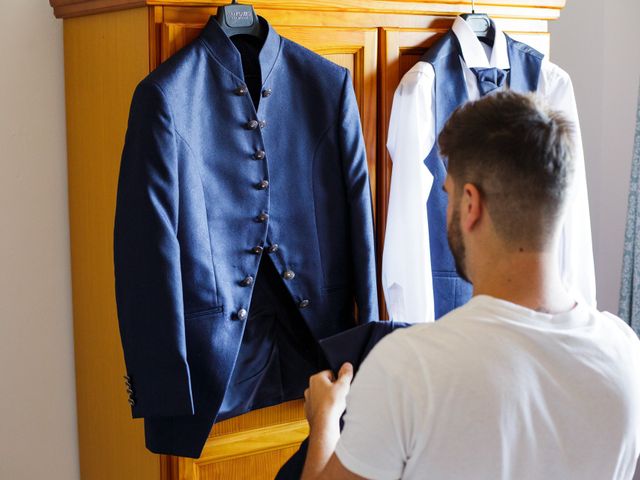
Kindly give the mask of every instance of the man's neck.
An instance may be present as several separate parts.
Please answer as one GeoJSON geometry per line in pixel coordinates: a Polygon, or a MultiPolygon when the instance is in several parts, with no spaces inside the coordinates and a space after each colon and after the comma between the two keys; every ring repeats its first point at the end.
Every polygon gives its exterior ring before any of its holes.
{"type": "Polygon", "coordinates": [[[528,252],[517,252],[507,254],[497,255],[491,259],[487,259],[473,271],[474,295],[483,294],[509,301],[537,311],[548,313],[560,313],[572,309],[575,305],[575,301],[569,294],[563,284],[557,266],[556,256],[552,253],[528,252]]]}

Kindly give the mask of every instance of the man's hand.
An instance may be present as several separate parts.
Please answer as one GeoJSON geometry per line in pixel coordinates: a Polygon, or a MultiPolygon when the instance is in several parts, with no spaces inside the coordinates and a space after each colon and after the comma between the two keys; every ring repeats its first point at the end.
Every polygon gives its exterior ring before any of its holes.
{"type": "Polygon", "coordinates": [[[332,480],[358,480],[362,478],[350,472],[342,466],[334,451],[340,435],[339,420],[346,407],[346,399],[353,376],[353,366],[349,363],[344,363],[341,368],[336,379],[331,371],[327,370],[314,375],[310,379],[309,388],[305,390],[305,412],[310,428],[309,448],[301,480],[316,480],[322,478],[328,478],[332,480]]]}
{"type": "Polygon", "coordinates": [[[353,366],[349,363],[344,363],[340,369],[337,380],[330,370],[323,371],[310,377],[309,387],[304,391],[305,403],[305,412],[311,431],[321,429],[329,425],[337,425],[340,418],[346,407],[346,397],[349,391],[351,382],[353,377],[353,366]]]}

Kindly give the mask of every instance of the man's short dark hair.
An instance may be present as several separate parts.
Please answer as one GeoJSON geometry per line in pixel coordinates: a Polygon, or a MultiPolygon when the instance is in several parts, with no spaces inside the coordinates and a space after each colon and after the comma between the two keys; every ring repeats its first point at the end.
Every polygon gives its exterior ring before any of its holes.
{"type": "Polygon", "coordinates": [[[509,91],[503,91],[459,107],[452,115],[439,136],[440,153],[448,159],[448,172],[459,196],[462,192],[462,185],[469,183],[475,185],[482,195],[498,234],[510,246],[539,251],[547,247],[562,212],[574,171],[572,135],[573,126],[562,114],[547,107],[533,94],[524,95],[509,91]]]}

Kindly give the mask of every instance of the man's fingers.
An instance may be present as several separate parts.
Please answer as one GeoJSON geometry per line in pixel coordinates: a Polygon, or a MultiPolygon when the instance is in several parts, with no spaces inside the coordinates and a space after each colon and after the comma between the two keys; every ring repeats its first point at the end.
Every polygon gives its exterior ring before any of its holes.
{"type": "Polygon", "coordinates": [[[353,366],[348,362],[343,364],[339,371],[337,379],[331,370],[325,370],[311,376],[309,382],[309,388],[305,392],[305,400],[308,400],[309,390],[315,385],[323,385],[328,386],[338,382],[342,384],[349,385],[353,378],[353,366]]]}
{"type": "Polygon", "coordinates": [[[342,365],[338,374],[338,381],[346,384],[350,384],[353,378],[353,366],[348,361],[342,365]]]}
{"type": "Polygon", "coordinates": [[[309,395],[309,388],[305,389],[304,393],[304,397],[305,401],[308,401],[309,395]]]}
{"type": "Polygon", "coordinates": [[[310,380],[310,384],[316,383],[329,384],[335,382],[335,376],[331,370],[325,370],[311,376],[310,380]]]}

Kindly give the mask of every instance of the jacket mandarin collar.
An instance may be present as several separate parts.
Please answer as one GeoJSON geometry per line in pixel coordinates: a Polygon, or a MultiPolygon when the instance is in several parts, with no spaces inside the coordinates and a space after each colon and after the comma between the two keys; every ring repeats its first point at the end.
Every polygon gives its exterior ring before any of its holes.
{"type": "Polygon", "coordinates": [[[491,24],[495,32],[494,44],[491,53],[491,58],[489,59],[482,44],[466,21],[461,17],[457,17],[453,24],[452,29],[459,43],[463,59],[468,68],[488,68],[493,67],[505,70],[510,69],[510,64],[506,39],[505,35],[499,27],[491,19],[491,24]]]}
{"type": "MultiPolygon", "coordinates": [[[[225,68],[244,81],[241,54],[231,40],[222,29],[214,16],[211,16],[206,24],[202,33],[202,38],[209,48],[210,52],[225,68]]],[[[267,35],[259,54],[259,58],[261,70],[262,84],[264,84],[275,64],[279,54],[281,46],[281,37],[263,17],[258,17],[262,27],[267,29],[267,35]]]]}

